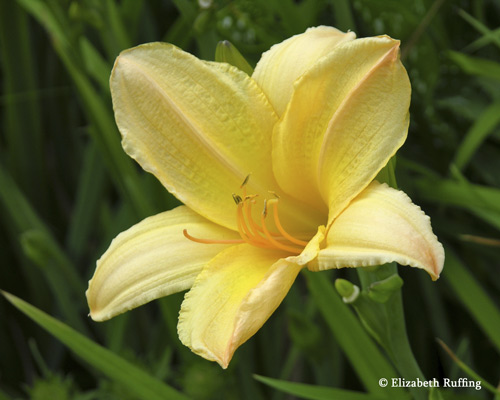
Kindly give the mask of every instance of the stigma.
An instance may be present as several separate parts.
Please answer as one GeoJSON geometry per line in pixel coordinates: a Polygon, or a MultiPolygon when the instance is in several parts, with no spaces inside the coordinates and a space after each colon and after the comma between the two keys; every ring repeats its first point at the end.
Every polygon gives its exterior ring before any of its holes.
{"type": "Polygon", "coordinates": [[[191,236],[184,228],[183,233],[186,238],[197,243],[210,244],[231,244],[246,243],[259,248],[272,249],[279,250],[293,254],[300,254],[308,243],[308,242],[294,237],[285,230],[279,218],[278,208],[280,199],[278,195],[273,192],[268,192],[272,195],[272,199],[264,199],[263,204],[263,209],[260,214],[260,218],[256,218],[252,209],[257,203],[258,195],[247,195],[246,190],[246,186],[250,176],[248,175],[245,179],[240,187],[242,190],[242,196],[233,193],[233,199],[236,204],[236,220],[240,239],[221,240],[217,239],[202,239],[191,236]],[[270,230],[267,221],[272,218],[273,226],[270,230]]]}

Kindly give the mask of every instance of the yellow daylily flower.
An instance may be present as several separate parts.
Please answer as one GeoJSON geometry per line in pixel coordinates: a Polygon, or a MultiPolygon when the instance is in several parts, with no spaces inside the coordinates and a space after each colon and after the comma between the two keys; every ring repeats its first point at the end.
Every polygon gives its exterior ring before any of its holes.
{"type": "Polygon", "coordinates": [[[305,267],[314,271],[345,267],[362,267],[394,261],[426,270],[434,280],[438,278],[444,264],[444,250],[432,231],[429,218],[404,193],[373,180],[406,139],[411,86],[399,56],[399,42],[386,36],[356,39],[354,34],[323,26],[311,29],[272,47],[258,63],[252,77],[227,64],[202,61],[172,45],[163,43],[146,44],[123,52],[116,61],[111,78],[113,104],[125,151],[186,205],[146,219],[116,237],[98,263],[87,293],[91,317],[97,321],[105,320],[157,298],[188,289],[180,311],[178,330],[181,341],[196,353],[226,368],[236,349],[262,326],[285,296],[300,270],[305,267]]]}

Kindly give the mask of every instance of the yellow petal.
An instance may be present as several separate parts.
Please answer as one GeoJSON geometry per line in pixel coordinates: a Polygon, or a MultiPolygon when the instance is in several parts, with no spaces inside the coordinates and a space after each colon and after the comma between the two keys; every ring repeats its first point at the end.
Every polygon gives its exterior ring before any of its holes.
{"type": "Polygon", "coordinates": [[[97,321],[105,320],[157,298],[190,288],[203,266],[217,254],[232,245],[194,243],[183,236],[183,229],[187,229],[189,234],[199,238],[222,239],[237,239],[237,233],[211,223],[186,207],[182,206],[175,209],[147,218],[116,237],[107,250],[97,263],[97,268],[86,293],[91,317],[97,321]]]}
{"type": "Polygon", "coordinates": [[[271,47],[269,51],[265,52],[258,63],[252,76],[265,92],[278,115],[282,115],[292,95],[294,82],[319,59],[332,51],[340,43],[354,39],[356,35],[352,32],[344,33],[332,27],[320,26],[307,29],[305,33],[297,35],[271,47]]]}
{"type": "Polygon", "coordinates": [[[320,188],[323,196],[329,205],[329,221],[333,220],[356,195],[371,182],[406,140],[409,121],[409,108],[411,93],[411,88],[407,73],[399,58],[399,43],[386,38],[392,42],[393,46],[342,103],[331,120],[322,144],[318,165],[318,175],[320,188]]]}
{"type": "Polygon", "coordinates": [[[337,218],[332,224],[327,236],[327,247],[319,252],[317,262],[308,267],[313,270],[323,270],[333,268],[373,266],[395,261],[402,265],[408,265],[423,269],[429,273],[434,281],[438,278],[443,267],[444,259],[444,252],[443,247],[432,231],[430,220],[419,207],[414,204],[404,192],[393,189],[384,184],[374,181],[357,197],[350,204],[337,218]]]}
{"type": "Polygon", "coordinates": [[[131,157],[135,158],[144,169],[154,174],[169,191],[196,212],[217,223],[236,230],[235,214],[227,210],[234,210],[233,194],[248,174],[252,174],[248,191],[257,192],[276,190],[271,165],[271,132],[277,118],[265,95],[257,85],[248,75],[229,65],[204,62],[172,45],[161,43],[151,43],[122,52],[115,64],[111,78],[111,87],[116,120],[123,138],[124,149],[131,157]]]}
{"type": "Polygon", "coordinates": [[[218,362],[223,368],[227,367],[236,349],[253,335],[266,321],[282,301],[296,277],[301,267],[284,259],[279,259],[285,255],[276,251],[261,249],[244,244],[232,247],[219,254],[206,266],[197,278],[193,288],[187,293],[180,312],[178,330],[180,340],[195,353],[209,360],[218,362]]]}
{"type": "Polygon", "coordinates": [[[273,166],[277,180],[284,191],[318,208],[329,204],[330,220],[373,179],[379,170],[402,144],[406,136],[408,122],[407,117],[410,98],[410,87],[407,75],[398,58],[399,42],[386,37],[374,37],[346,42],[336,47],[333,52],[320,60],[299,79],[291,101],[282,119],[276,127],[273,136],[273,166]]]}

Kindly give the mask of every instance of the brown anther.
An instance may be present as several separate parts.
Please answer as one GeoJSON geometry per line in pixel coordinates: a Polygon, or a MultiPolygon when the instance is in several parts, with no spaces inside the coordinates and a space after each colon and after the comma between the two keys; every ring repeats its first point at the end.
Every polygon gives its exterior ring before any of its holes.
{"type": "Polygon", "coordinates": [[[250,176],[250,174],[246,176],[243,182],[240,187],[241,188],[242,188],[248,183],[250,176]]]}
{"type": "Polygon", "coordinates": [[[241,197],[238,195],[233,193],[232,195],[234,202],[235,200],[236,205],[238,205],[243,201],[241,197]]]}
{"type": "Polygon", "coordinates": [[[244,201],[251,201],[254,205],[255,203],[255,198],[256,198],[260,195],[256,194],[253,194],[255,195],[246,195],[243,200],[244,201]]]}

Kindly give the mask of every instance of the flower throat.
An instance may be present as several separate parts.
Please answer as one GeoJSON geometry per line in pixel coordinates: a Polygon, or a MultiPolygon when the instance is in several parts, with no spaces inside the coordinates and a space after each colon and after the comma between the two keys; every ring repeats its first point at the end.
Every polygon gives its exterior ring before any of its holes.
{"type": "Polygon", "coordinates": [[[239,232],[241,239],[218,240],[216,239],[202,239],[191,236],[184,228],[183,233],[186,238],[197,243],[210,244],[230,244],[247,243],[254,246],[262,248],[282,250],[294,254],[300,254],[308,242],[296,238],[289,234],[283,227],[280,221],[278,211],[279,197],[276,193],[272,192],[273,198],[264,200],[264,207],[260,217],[260,221],[255,221],[252,212],[252,208],[256,203],[256,199],[259,195],[247,195],[246,188],[250,175],[248,175],[240,186],[242,190],[242,196],[235,194],[232,195],[237,207],[236,211],[238,232],[239,232]],[[278,232],[270,231],[266,224],[266,219],[269,213],[273,214],[274,225],[278,232]]]}

